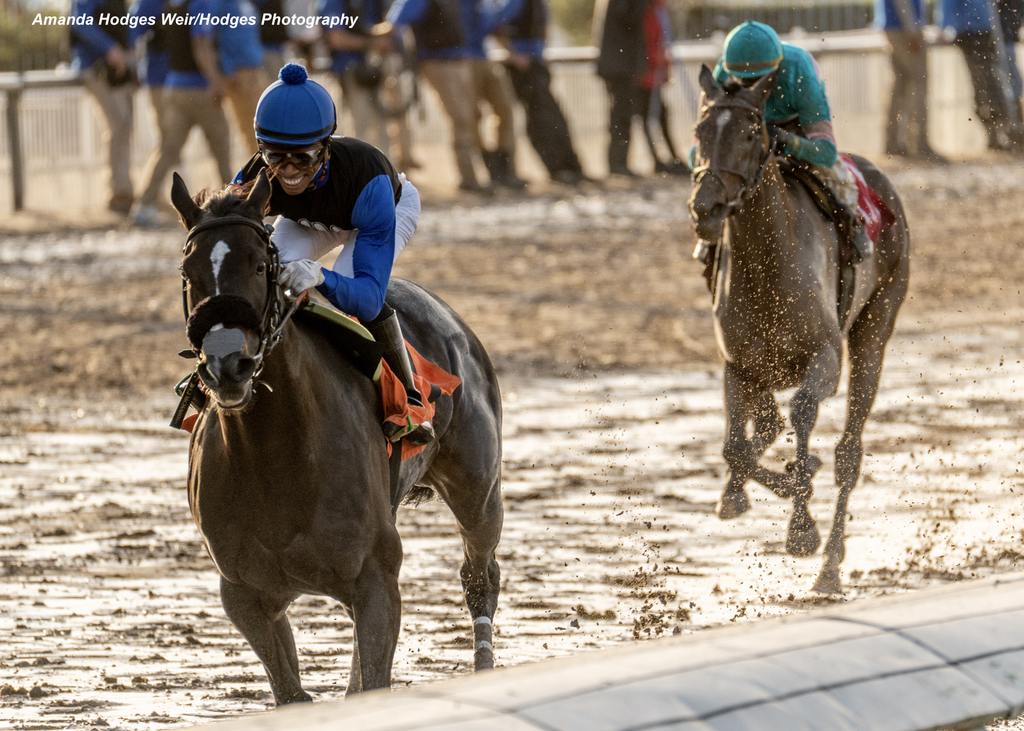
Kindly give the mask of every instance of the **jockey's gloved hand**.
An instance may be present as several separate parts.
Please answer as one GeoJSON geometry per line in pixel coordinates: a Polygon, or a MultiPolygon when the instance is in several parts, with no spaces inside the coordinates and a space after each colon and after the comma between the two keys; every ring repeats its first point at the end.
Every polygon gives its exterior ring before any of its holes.
{"type": "Polygon", "coordinates": [[[776,126],[770,126],[769,131],[772,151],[779,155],[783,155],[792,154],[795,148],[798,147],[798,140],[799,136],[780,127],[776,126]]]}
{"type": "Polygon", "coordinates": [[[292,261],[284,266],[279,277],[279,283],[294,299],[307,290],[315,287],[323,283],[325,279],[323,269],[317,262],[306,259],[292,261]]]}

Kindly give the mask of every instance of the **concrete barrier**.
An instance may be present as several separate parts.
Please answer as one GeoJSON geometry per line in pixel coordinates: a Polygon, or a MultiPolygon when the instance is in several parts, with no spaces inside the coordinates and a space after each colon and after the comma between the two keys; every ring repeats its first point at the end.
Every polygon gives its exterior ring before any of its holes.
{"type": "Polygon", "coordinates": [[[315,703],[200,727],[212,731],[256,731],[338,729],[369,731],[474,731],[493,728],[505,731],[636,731],[651,729],[894,729],[976,728],[991,719],[1017,715],[1024,709],[1024,573],[1013,576],[952,585],[879,600],[860,602],[815,614],[704,631],[691,636],[651,641],[392,692],[375,692],[342,702],[315,703]]]}

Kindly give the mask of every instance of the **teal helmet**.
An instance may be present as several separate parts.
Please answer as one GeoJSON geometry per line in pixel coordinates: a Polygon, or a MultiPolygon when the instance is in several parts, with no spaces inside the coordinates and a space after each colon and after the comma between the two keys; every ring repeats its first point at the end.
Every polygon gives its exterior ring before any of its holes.
{"type": "Polygon", "coordinates": [[[782,44],[775,30],[769,25],[755,21],[746,21],[733,29],[726,38],[723,53],[722,67],[729,75],[741,78],[756,78],[765,76],[775,71],[783,59],[783,51],[782,44]]]}

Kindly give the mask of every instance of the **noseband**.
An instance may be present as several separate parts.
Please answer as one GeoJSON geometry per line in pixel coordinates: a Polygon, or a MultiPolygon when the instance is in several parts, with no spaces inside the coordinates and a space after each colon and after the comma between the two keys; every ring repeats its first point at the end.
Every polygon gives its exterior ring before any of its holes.
{"type": "MultiPolygon", "coordinates": [[[[726,173],[734,176],[742,182],[734,197],[725,204],[727,218],[740,208],[744,201],[761,183],[771,152],[770,145],[763,153],[753,177],[748,179],[747,173],[739,171],[717,164],[718,150],[717,144],[712,158],[707,165],[699,166],[693,170],[693,178],[695,186],[699,186],[704,177],[709,176],[716,180],[724,191],[728,189],[720,173],[726,173]]],[[[727,98],[704,108],[701,119],[705,119],[712,109],[735,108],[752,112],[757,116],[762,126],[764,122],[762,109],[741,99],[727,98]]]]}
{"type": "MultiPolygon", "coordinates": [[[[229,214],[200,223],[189,230],[182,253],[186,255],[191,251],[196,236],[213,229],[239,225],[246,226],[257,232],[265,245],[270,259],[267,272],[267,296],[263,312],[259,319],[259,346],[253,357],[257,365],[252,379],[258,378],[264,366],[265,358],[280,340],[286,322],[298,305],[298,299],[286,310],[284,295],[278,281],[281,267],[278,249],[270,238],[274,227],[238,214],[229,214]]],[[[199,303],[193,311],[190,307],[188,293],[188,283],[183,271],[182,276],[182,299],[185,318],[189,324],[188,335],[194,350],[186,355],[198,358],[202,340],[209,328],[191,327],[197,320],[196,315],[205,309],[221,311],[237,310],[239,301],[245,304],[239,297],[232,295],[215,295],[199,303]]]]}

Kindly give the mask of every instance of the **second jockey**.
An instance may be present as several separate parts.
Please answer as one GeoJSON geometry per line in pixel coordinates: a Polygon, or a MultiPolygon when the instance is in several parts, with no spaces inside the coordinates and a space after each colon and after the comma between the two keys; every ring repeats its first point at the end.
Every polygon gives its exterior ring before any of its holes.
{"type": "MultiPolygon", "coordinates": [[[[419,191],[395,169],[382,151],[358,139],[333,135],[336,129],[336,109],[328,90],[309,78],[303,66],[288,63],[259,99],[253,123],[259,150],[235,177],[234,185],[245,186],[265,170],[273,185],[268,213],[278,216],[272,238],[279,251],[282,268],[280,283],[294,297],[314,287],[342,312],[358,317],[382,345],[385,361],[405,387],[410,404],[422,407],[424,399],[415,386],[412,365],[395,310],[384,301],[393,264],[415,232],[420,214],[419,191]],[[316,260],[341,245],[345,245],[330,269],[323,268],[316,260]]],[[[404,438],[419,445],[434,440],[432,423],[425,421],[396,431],[385,422],[386,436],[393,441],[404,438]]]]}
{"type": "Polygon", "coordinates": [[[773,144],[777,152],[811,165],[817,176],[826,183],[840,206],[858,256],[862,260],[871,256],[874,247],[858,211],[858,191],[855,177],[838,153],[832,122],[830,107],[817,65],[810,53],[801,48],[781,41],[772,26],[754,21],[746,21],[732,30],[726,38],[722,56],[714,70],[715,80],[721,85],[733,81],[748,87],[769,74],[775,74],[773,89],[764,109],[764,117],[772,132],[773,144]]]}

